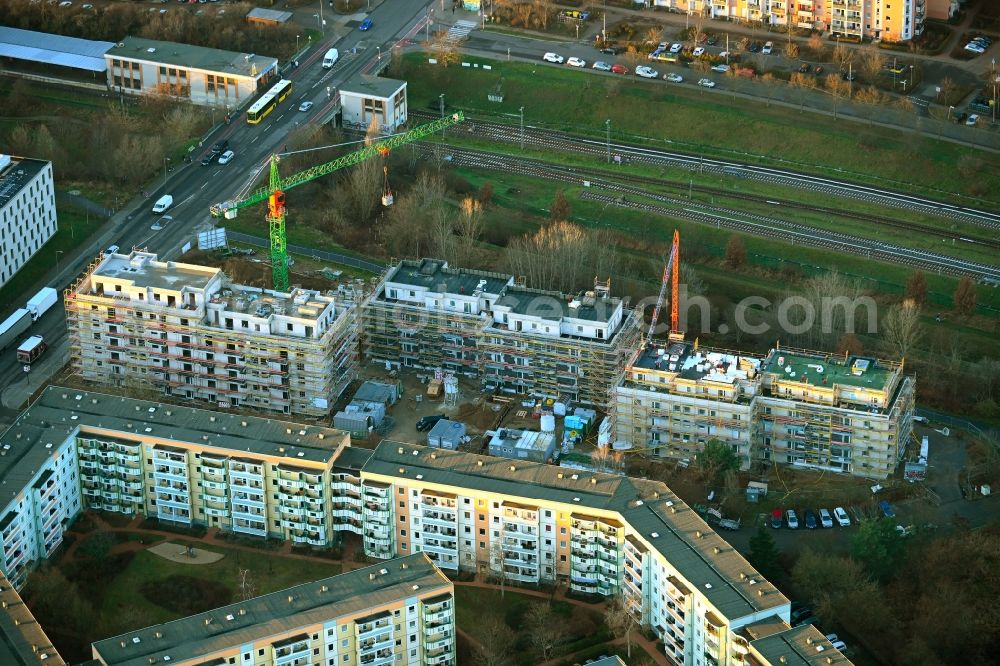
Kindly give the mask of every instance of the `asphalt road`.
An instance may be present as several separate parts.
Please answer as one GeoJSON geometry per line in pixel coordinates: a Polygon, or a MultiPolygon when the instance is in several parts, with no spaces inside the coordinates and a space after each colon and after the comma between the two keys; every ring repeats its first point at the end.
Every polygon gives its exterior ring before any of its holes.
{"type": "MultiPolygon", "coordinates": [[[[192,242],[195,230],[211,227],[210,205],[233,197],[250,184],[273,152],[282,152],[289,132],[304,124],[325,120],[338,101],[335,91],[349,77],[377,69],[380,57],[388,59],[393,43],[423,27],[427,5],[406,0],[385,0],[372,9],[373,28],[361,33],[353,20],[337,27],[328,19],[327,39],[318,42],[299,61],[299,67],[284,73],[293,83],[293,93],[258,126],[246,124],[245,113],[238,113],[204,142],[202,147],[191,154],[192,163],[179,165],[144,188],[148,196],[119,212],[112,219],[109,230],[90,239],[72,255],[62,257],[60,272],[48,284],[61,290],[70,284],[105,249],[114,243],[123,249],[144,248],[168,259],[177,256],[185,243],[192,242]],[[227,165],[200,166],[200,161],[216,141],[227,140],[236,157],[227,165]],[[151,212],[154,202],[165,193],[173,196],[175,202],[168,213],[174,220],[158,232],[149,228],[158,217],[151,212]],[[322,57],[332,45],[339,49],[341,57],[331,70],[321,68],[322,57]],[[298,106],[306,100],[315,102],[310,112],[298,112],[298,106]]],[[[34,376],[26,381],[22,367],[17,363],[13,349],[5,350],[0,358],[0,424],[11,421],[24,390],[43,381],[37,375],[58,370],[68,353],[65,313],[60,302],[23,335],[43,335],[50,348],[36,365],[34,376]]],[[[0,321],[11,313],[0,313],[0,321]]]]}

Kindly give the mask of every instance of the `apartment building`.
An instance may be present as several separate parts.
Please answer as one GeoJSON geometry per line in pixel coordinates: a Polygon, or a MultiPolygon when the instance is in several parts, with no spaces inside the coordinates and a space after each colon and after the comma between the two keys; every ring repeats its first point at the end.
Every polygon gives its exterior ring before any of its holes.
{"type": "Polygon", "coordinates": [[[73,367],[83,377],[98,384],[151,388],[177,398],[199,400],[221,407],[241,407],[301,416],[325,416],[356,374],[358,346],[355,295],[349,290],[322,293],[297,287],[286,293],[233,284],[220,269],[158,260],[156,254],[134,251],[129,254],[103,255],[64,295],[73,367]]]}
{"type": "Polygon", "coordinates": [[[644,450],[651,456],[689,462],[695,459],[707,441],[714,439],[730,445],[740,457],[743,469],[748,469],[755,456],[754,449],[760,426],[756,399],[759,393],[759,370],[762,359],[750,354],[701,347],[689,341],[673,340],[662,344],[644,345],[627,369],[622,384],[616,388],[613,415],[616,440],[630,443],[634,449],[644,450]]]}
{"type": "Polygon", "coordinates": [[[663,346],[645,347],[627,369],[623,382],[616,388],[613,418],[615,439],[654,456],[689,462],[713,439],[729,444],[739,455],[745,469],[758,460],[879,479],[888,478],[903,455],[912,429],[915,379],[904,375],[902,364],[868,357],[841,357],[820,352],[775,348],[765,358],[741,352],[707,349],[686,341],[672,341],[663,346]]]}
{"type": "Polygon", "coordinates": [[[522,393],[565,398],[584,403],[607,406],[610,387],[615,384],[638,337],[639,317],[622,300],[610,296],[607,288],[596,284],[594,290],[575,296],[529,289],[516,284],[512,276],[447,266],[443,261],[427,259],[416,261],[405,260],[391,269],[373,292],[364,309],[364,355],[368,360],[388,366],[439,369],[480,379],[485,390],[511,394],[522,393]]]}
{"type": "Polygon", "coordinates": [[[610,596],[622,591],[636,616],[663,640],[669,657],[677,663],[734,663],[742,649],[737,633],[744,626],[769,618],[788,623],[790,602],[663,484],[602,473],[576,473],[539,463],[509,460],[386,441],[377,447],[362,471],[366,508],[365,524],[380,527],[381,542],[365,538],[366,554],[379,558],[422,551],[444,570],[477,570],[522,583],[565,581],[578,592],[610,596]]]}
{"type": "Polygon", "coordinates": [[[0,572],[0,663],[9,666],[27,666],[37,664],[43,664],[47,666],[67,666],[67,662],[63,659],[12,584],[4,575],[0,572]]]}
{"type": "Polygon", "coordinates": [[[341,574],[92,643],[93,658],[103,666],[145,666],[158,663],[191,666],[235,664],[239,666],[296,666],[307,664],[318,666],[455,666],[454,585],[422,554],[414,554],[341,574]]]}
{"type": "Polygon", "coordinates": [[[14,588],[20,589],[25,583],[34,563],[51,555],[62,542],[66,528],[82,507],[73,429],[58,412],[38,407],[37,402],[18,417],[17,422],[0,436],[0,526],[0,569],[14,588]]]}
{"type": "Polygon", "coordinates": [[[24,158],[15,158],[0,153],[0,287],[7,283],[13,276],[57,231],[54,184],[51,162],[24,158]]]}

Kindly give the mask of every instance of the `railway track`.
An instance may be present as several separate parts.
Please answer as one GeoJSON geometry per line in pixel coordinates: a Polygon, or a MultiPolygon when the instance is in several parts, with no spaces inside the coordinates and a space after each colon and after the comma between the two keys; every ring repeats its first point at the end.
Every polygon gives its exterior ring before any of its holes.
{"type": "MultiPolygon", "coordinates": [[[[507,143],[522,144],[528,147],[606,157],[609,152],[635,163],[689,168],[836,195],[897,208],[919,211],[971,223],[995,231],[1000,231],[1000,211],[978,209],[885,189],[782,169],[706,157],[693,154],[583,138],[562,132],[525,126],[523,132],[519,127],[493,121],[476,120],[456,127],[450,131],[507,143]]],[[[435,118],[434,114],[411,110],[410,116],[422,118],[435,118]]]]}
{"type": "MultiPolygon", "coordinates": [[[[687,199],[651,193],[633,185],[601,178],[589,171],[473,149],[445,146],[451,163],[463,166],[503,171],[529,177],[579,184],[586,180],[592,187],[583,193],[583,198],[601,203],[675,217],[698,223],[786,241],[801,245],[824,248],[950,275],[969,275],[985,282],[1000,284],[1000,268],[980,263],[823,229],[753,213],[748,213],[724,207],[692,202],[687,199]]],[[[443,147],[439,144],[419,144],[420,149],[430,156],[443,147]]]]}

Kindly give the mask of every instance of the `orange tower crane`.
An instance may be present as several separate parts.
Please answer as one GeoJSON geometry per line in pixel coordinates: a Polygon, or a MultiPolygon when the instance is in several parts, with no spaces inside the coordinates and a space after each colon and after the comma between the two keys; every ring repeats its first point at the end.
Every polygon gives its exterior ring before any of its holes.
{"type": "Polygon", "coordinates": [[[660,291],[653,311],[651,321],[644,342],[645,347],[651,344],[660,313],[668,287],[671,287],[671,317],[669,339],[683,339],[683,333],[679,329],[679,306],[678,302],[679,288],[679,232],[675,229],[670,253],[662,275],[660,291]]]}

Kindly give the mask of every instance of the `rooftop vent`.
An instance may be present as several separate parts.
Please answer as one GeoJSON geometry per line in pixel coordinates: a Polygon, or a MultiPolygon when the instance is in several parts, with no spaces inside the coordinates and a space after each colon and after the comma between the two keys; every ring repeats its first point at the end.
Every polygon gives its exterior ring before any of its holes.
{"type": "Polygon", "coordinates": [[[572,474],[570,478],[573,480],[577,480],[579,479],[579,475],[577,474],[572,474]]]}
{"type": "Polygon", "coordinates": [[[414,591],[420,590],[419,589],[420,586],[418,584],[414,584],[411,588],[414,591]]]}
{"type": "Polygon", "coordinates": [[[596,477],[592,477],[590,480],[590,481],[592,485],[596,485],[597,483],[597,479],[596,477]]]}
{"type": "Polygon", "coordinates": [[[132,643],[135,644],[139,644],[141,641],[140,637],[138,636],[136,636],[132,638],[132,643]]]}
{"type": "Polygon", "coordinates": [[[398,470],[399,474],[405,474],[405,468],[401,467],[398,470]]]}
{"type": "Polygon", "coordinates": [[[329,591],[329,587],[326,585],[322,585],[320,589],[320,592],[325,593],[329,591]]]}
{"type": "Polygon", "coordinates": [[[296,454],[298,458],[299,457],[304,457],[305,453],[301,451],[296,454]]]}
{"type": "Polygon", "coordinates": [[[163,638],[162,637],[162,632],[158,631],[154,633],[154,637],[157,639],[163,638]]]}
{"type": "Polygon", "coordinates": [[[417,456],[419,455],[419,451],[415,450],[413,450],[412,453],[413,456],[417,456]]]}
{"type": "Polygon", "coordinates": [[[483,465],[483,461],[482,460],[478,460],[477,462],[477,466],[480,467],[484,466],[483,465]]]}
{"type": "Polygon", "coordinates": [[[658,532],[653,532],[649,535],[654,539],[659,537],[660,536],[658,532]]]}
{"type": "Polygon", "coordinates": [[[418,480],[422,480],[424,478],[422,474],[417,474],[415,478],[418,480]]]}
{"type": "Polygon", "coordinates": [[[700,530],[696,530],[695,533],[696,538],[702,538],[703,534],[700,530]]]}
{"type": "Polygon", "coordinates": [[[382,575],[386,575],[389,573],[387,569],[384,568],[379,570],[379,574],[382,575]]]}
{"type": "Polygon", "coordinates": [[[705,583],[704,587],[706,588],[704,589],[712,589],[712,587],[713,587],[711,583],[705,583]]]}
{"type": "Polygon", "coordinates": [[[581,501],[579,497],[574,497],[573,500],[575,502],[579,502],[581,501]]]}
{"type": "Polygon", "coordinates": [[[515,472],[516,470],[516,466],[512,465],[509,468],[509,469],[511,472],[515,472]]]}
{"type": "Polygon", "coordinates": [[[228,621],[233,621],[235,618],[235,616],[231,614],[229,614],[225,616],[225,619],[228,621]]]}

